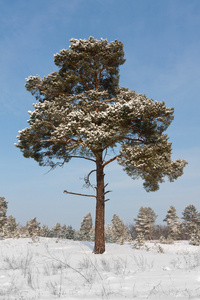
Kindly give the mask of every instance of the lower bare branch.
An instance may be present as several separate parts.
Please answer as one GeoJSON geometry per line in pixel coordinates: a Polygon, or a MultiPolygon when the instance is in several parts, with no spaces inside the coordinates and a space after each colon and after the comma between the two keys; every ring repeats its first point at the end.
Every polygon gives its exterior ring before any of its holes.
{"type": "Polygon", "coordinates": [[[71,194],[71,195],[75,195],[87,197],[92,197],[96,198],[96,196],[94,195],[90,195],[77,193],[71,192],[64,190],[64,193],[71,194]]]}

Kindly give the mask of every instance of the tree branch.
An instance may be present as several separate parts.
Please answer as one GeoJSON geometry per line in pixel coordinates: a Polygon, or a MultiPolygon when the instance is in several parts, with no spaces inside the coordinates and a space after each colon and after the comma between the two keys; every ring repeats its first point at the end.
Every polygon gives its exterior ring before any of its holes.
{"type": "Polygon", "coordinates": [[[38,140],[42,143],[50,142],[54,144],[57,143],[59,143],[66,144],[66,145],[72,142],[77,143],[75,144],[79,144],[82,142],[74,139],[69,139],[65,141],[66,140],[61,140],[57,139],[59,140],[53,139],[47,139],[45,140],[38,140]]]}
{"type": "Polygon", "coordinates": [[[95,86],[95,90],[99,90],[98,89],[99,82],[101,78],[102,72],[104,69],[104,65],[100,70],[99,75],[99,79],[97,74],[97,77],[96,75],[95,86]]]}
{"type": "Polygon", "coordinates": [[[104,147],[103,148],[103,152],[105,150],[116,143],[119,143],[120,141],[120,140],[116,138],[115,140],[108,144],[104,147]]]}
{"type": "Polygon", "coordinates": [[[104,189],[108,186],[108,182],[106,185],[105,183],[104,189]]]}
{"type": "Polygon", "coordinates": [[[105,103],[113,102],[113,99],[106,99],[104,100],[101,101],[105,103]]]}
{"type": "Polygon", "coordinates": [[[89,89],[89,88],[87,84],[85,82],[77,67],[72,63],[71,62],[71,66],[74,68],[75,72],[77,72],[80,77],[80,78],[82,82],[85,86],[87,89],[88,91],[89,89]]]}
{"type": "Polygon", "coordinates": [[[91,161],[96,162],[96,160],[94,160],[94,159],[81,156],[70,156],[70,158],[80,158],[91,161]]]}
{"type": "Polygon", "coordinates": [[[89,180],[90,175],[94,172],[96,172],[96,169],[95,169],[91,171],[90,171],[88,175],[84,178],[85,184],[86,187],[90,187],[94,188],[94,187],[90,182],[90,178],[89,180]]]}
{"type": "Polygon", "coordinates": [[[105,192],[104,195],[108,193],[113,192],[109,190],[105,192]]]}
{"type": "Polygon", "coordinates": [[[127,137],[123,138],[131,141],[138,141],[144,143],[145,143],[145,141],[139,138],[134,139],[127,137]]]}
{"type": "Polygon", "coordinates": [[[92,197],[96,198],[96,196],[94,195],[90,195],[78,193],[71,192],[64,190],[64,193],[71,194],[71,195],[75,195],[87,197],[92,197]]]}
{"type": "Polygon", "coordinates": [[[52,122],[51,118],[48,118],[51,120],[49,122],[52,129],[56,130],[56,128],[52,122]]]}
{"type": "Polygon", "coordinates": [[[103,168],[104,167],[115,160],[122,155],[118,155],[114,157],[108,161],[103,164],[103,168]]]}

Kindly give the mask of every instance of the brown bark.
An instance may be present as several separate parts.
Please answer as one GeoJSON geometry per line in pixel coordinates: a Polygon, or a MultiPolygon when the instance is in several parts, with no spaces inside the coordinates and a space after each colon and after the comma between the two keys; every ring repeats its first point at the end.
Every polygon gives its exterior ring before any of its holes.
{"type": "Polygon", "coordinates": [[[104,232],[105,212],[105,203],[104,180],[104,170],[102,156],[97,158],[96,163],[96,179],[97,183],[96,194],[96,210],[95,231],[95,240],[94,253],[97,254],[101,254],[105,252],[105,241],[104,232]]]}

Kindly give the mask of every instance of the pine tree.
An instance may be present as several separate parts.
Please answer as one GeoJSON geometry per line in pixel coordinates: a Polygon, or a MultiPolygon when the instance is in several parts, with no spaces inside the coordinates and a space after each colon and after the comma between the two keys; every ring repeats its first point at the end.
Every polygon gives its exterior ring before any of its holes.
{"type": "Polygon", "coordinates": [[[124,244],[124,241],[127,241],[131,239],[131,236],[127,227],[121,219],[115,214],[114,213],[111,223],[112,221],[112,233],[114,237],[114,242],[117,242],[121,244],[124,244]]]}
{"type": "Polygon", "coordinates": [[[40,223],[36,220],[36,217],[32,219],[31,218],[28,222],[27,220],[26,227],[30,236],[31,237],[33,238],[40,235],[40,225],[39,227],[40,223]]]}
{"type": "Polygon", "coordinates": [[[61,229],[61,234],[62,238],[69,239],[73,240],[75,237],[75,230],[71,227],[73,226],[69,226],[63,225],[61,229]]]}
{"type": "Polygon", "coordinates": [[[13,238],[18,235],[16,231],[17,231],[17,228],[19,224],[17,223],[15,218],[12,216],[8,216],[4,225],[2,229],[3,235],[4,237],[9,238],[13,238]]]}
{"type": "Polygon", "coordinates": [[[5,199],[4,197],[0,197],[0,230],[2,230],[2,229],[5,224],[7,220],[7,216],[6,215],[7,213],[8,203],[5,199]]]}
{"type": "Polygon", "coordinates": [[[170,206],[170,207],[167,212],[167,214],[164,220],[163,221],[167,222],[167,224],[169,232],[169,238],[176,240],[180,235],[180,222],[177,220],[179,219],[177,215],[176,210],[174,206],[170,206]]]}
{"type": "Polygon", "coordinates": [[[30,236],[30,232],[29,234],[28,227],[26,226],[19,226],[16,230],[14,234],[14,237],[19,238],[29,238],[30,236]]]}
{"type": "Polygon", "coordinates": [[[183,214],[183,218],[182,216],[183,222],[182,221],[183,228],[187,236],[187,238],[190,238],[191,236],[196,230],[200,224],[200,216],[195,206],[193,205],[189,205],[184,209],[183,214]]]}
{"type": "Polygon", "coordinates": [[[15,218],[12,216],[8,216],[6,222],[6,227],[7,227],[9,232],[13,232],[17,229],[18,225],[20,224],[16,222],[16,218],[15,218]]]}
{"type": "Polygon", "coordinates": [[[145,249],[145,238],[142,232],[139,232],[136,238],[133,243],[133,248],[136,249],[140,249],[144,247],[145,249]]]}
{"type": "Polygon", "coordinates": [[[138,94],[125,88],[119,88],[119,66],[125,62],[123,48],[123,44],[117,40],[109,43],[105,39],[97,40],[91,37],[87,40],[70,39],[70,49],[64,49],[54,56],[54,61],[59,70],[41,79],[38,75],[27,78],[26,87],[35,97],[38,103],[34,104],[34,111],[30,113],[29,127],[19,132],[17,147],[23,152],[24,157],[34,159],[42,166],[49,166],[53,168],[68,162],[73,158],[82,158],[94,163],[94,167],[85,178],[86,185],[91,186],[90,177],[92,173],[96,173],[96,195],[88,195],[65,191],[68,194],[92,197],[96,198],[95,242],[94,253],[100,254],[105,251],[104,228],[105,204],[107,191],[104,179],[104,168],[114,161],[118,162],[132,179],[141,177],[144,181],[144,188],[148,191],[155,191],[159,189],[159,183],[163,182],[166,176],[171,182],[183,174],[183,169],[187,162],[180,159],[173,162],[171,158],[172,147],[165,132],[173,119],[173,108],[167,108],[164,102],[153,101],[144,95],[138,94]],[[107,156],[114,148],[120,151],[112,157],[107,156]]]}
{"type": "Polygon", "coordinates": [[[200,246],[200,227],[196,227],[192,234],[191,233],[190,243],[191,245],[200,246]]]}
{"type": "Polygon", "coordinates": [[[61,238],[65,239],[67,234],[67,226],[64,224],[61,228],[61,233],[60,234],[61,238]]]}
{"type": "Polygon", "coordinates": [[[40,236],[43,237],[50,237],[50,231],[48,227],[49,226],[43,225],[42,225],[40,229],[40,236]]]}
{"type": "Polygon", "coordinates": [[[85,216],[84,217],[82,223],[81,222],[80,233],[81,239],[84,240],[88,241],[92,239],[91,238],[90,234],[92,229],[92,225],[93,225],[91,213],[89,213],[85,216]]]}
{"type": "Polygon", "coordinates": [[[57,238],[61,238],[62,228],[61,224],[57,222],[50,230],[50,236],[53,237],[57,238]]]}
{"type": "Polygon", "coordinates": [[[151,239],[151,235],[154,228],[156,217],[157,219],[157,216],[153,210],[149,207],[141,207],[137,216],[137,218],[134,218],[135,224],[135,229],[137,233],[137,235],[141,234],[143,235],[145,239],[151,239]]]}

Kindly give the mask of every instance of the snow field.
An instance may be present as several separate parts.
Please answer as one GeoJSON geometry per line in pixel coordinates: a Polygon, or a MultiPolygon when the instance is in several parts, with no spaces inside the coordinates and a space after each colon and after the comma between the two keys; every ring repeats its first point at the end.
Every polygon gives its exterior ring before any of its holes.
{"type": "Polygon", "coordinates": [[[159,253],[158,244],[152,243],[147,244],[149,251],[132,249],[131,245],[106,244],[106,252],[102,255],[96,255],[92,253],[93,243],[68,240],[59,240],[48,238],[40,238],[34,242],[28,239],[8,239],[0,241],[1,256],[0,257],[0,299],[9,300],[23,300],[46,299],[50,300],[59,298],[68,300],[75,299],[91,300],[102,299],[111,299],[109,300],[125,299],[200,299],[200,251],[199,247],[190,245],[185,241],[176,242],[171,245],[160,245],[165,253],[159,253]]]}

